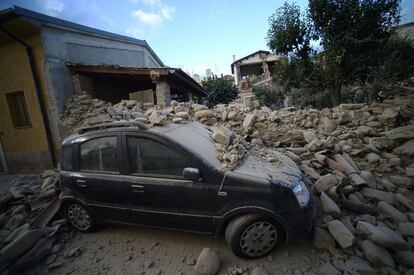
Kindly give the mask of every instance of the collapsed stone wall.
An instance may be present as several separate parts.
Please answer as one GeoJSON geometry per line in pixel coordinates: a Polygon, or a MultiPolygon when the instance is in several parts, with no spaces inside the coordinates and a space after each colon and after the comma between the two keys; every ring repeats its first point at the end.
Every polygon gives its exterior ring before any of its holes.
{"type": "Polygon", "coordinates": [[[404,272],[414,267],[414,254],[412,250],[414,243],[414,115],[414,102],[407,100],[386,101],[382,103],[362,104],[343,104],[331,109],[297,109],[293,107],[275,110],[264,107],[252,110],[240,104],[219,105],[212,109],[190,102],[181,103],[174,101],[166,108],[155,107],[145,111],[139,109],[134,101],[126,100],[114,105],[96,99],[92,99],[87,95],[81,95],[68,102],[65,114],[61,121],[62,128],[68,133],[74,133],[78,127],[116,120],[138,121],[153,126],[162,126],[168,123],[184,123],[191,120],[199,121],[212,129],[212,138],[215,142],[219,160],[223,163],[223,168],[232,169],[246,154],[257,153],[272,163],[271,151],[276,150],[282,152],[298,164],[317,201],[319,211],[313,241],[315,247],[328,250],[331,256],[325,268],[331,271],[346,272],[374,273],[378,271],[391,273],[404,272]]]}

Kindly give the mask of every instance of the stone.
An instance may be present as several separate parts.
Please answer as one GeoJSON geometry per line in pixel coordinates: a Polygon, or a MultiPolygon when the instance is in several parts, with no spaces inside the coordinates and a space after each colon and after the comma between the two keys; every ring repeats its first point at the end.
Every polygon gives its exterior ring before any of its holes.
{"type": "Polygon", "coordinates": [[[400,187],[411,189],[414,186],[413,183],[412,179],[408,177],[396,175],[390,175],[389,178],[390,181],[394,184],[400,187]]]}
{"type": "Polygon", "coordinates": [[[352,256],[346,261],[345,265],[350,269],[361,274],[363,274],[374,275],[378,273],[363,259],[357,256],[352,256]]]}
{"type": "Polygon", "coordinates": [[[381,159],[381,157],[374,153],[368,153],[365,157],[366,160],[370,163],[376,163],[380,161],[381,159]]]}
{"type": "Polygon", "coordinates": [[[369,187],[372,188],[377,188],[377,182],[375,177],[372,173],[372,172],[365,170],[361,170],[360,176],[365,180],[369,187]]]}
{"type": "Polygon", "coordinates": [[[149,121],[154,125],[160,125],[162,126],[166,124],[167,120],[167,118],[162,112],[158,111],[153,111],[149,117],[149,121]]]}
{"type": "Polygon", "coordinates": [[[414,268],[414,252],[412,251],[407,250],[405,251],[400,251],[396,253],[395,258],[397,262],[398,263],[406,267],[410,268],[414,268]]]}
{"type": "Polygon", "coordinates": [[[405,207],[409,209],[409,210],[414,212],[414,201],[408,198],[401,194],[395,194],[395,197],[398,202],[399,203],[405,207]]]}
{"type": "Polygon", "coordinates": [[[37,229],[25,231],[21,234],[15,239],[7,245],[0,250],[0,262],[8,262],[15,259],[20,256],[27,251],[40,239],[41,235],[41,230],[37,229]]]}
{"type": "Polygon", "coordinates": [[[395,120],[399,113],[395,108],[386,108],[383,112],[381,116],[379,116],[379,121],[384,124],[388,124],[393,122],[395,120]]]}
{"type": "Polygon", "coordinates": [[[369,136],[367,135],[372,135],[374,132],[374,130],[370,127],[364,125],[359,127],[358,128],[358,129],[354,132],[356,136],[360,137],[369,136]]]}
{"type": "Polygon", "coordinates": [[[194,269],[197,275],[213,275],[217,274],[220,268],[221,263],[220,258],[217,252],[207,247],[208,248],[204,248],[198,257],[196,264],[195,263],[194,269]]]}
{"type": "Polygon", "coordinates": [[[352,246],[354,242],[354,238],[355,239],[353,235],[340,220],[334,220],[329,222],[328,223],[328,229],[330,233],[342,248],[347,248],[352,246]]]}
{"type": "Polygon", "coordinates": [[[313,233],[313,246],[320,249],[328,249],[331,247],[335,247],[335,241],[329,233],[328,231],[317,226],[315,226],[313,233]]]}
{"type": "Polygon", "coordinates": [[[394,198],[394,194],[390,193],[391,192],[386,192],[370,188],[363,188],[361,191],[361,193],[364,197],[372,199],[373,198],[379,201],[385,201],[389,203],[390,204],[394,204],[395,199],[394,198]]]}
{"type": "Polygon", "coordinates": [[[338,184],[338,180],[337,180],[336,176],[335,176],[331,174],[326,174],[328,175],[324,175],[319,178],[314,185],[315,189],[319,192],[322,192],[326,191],[335,186],[338,184]]]}
{"type": "Polygon", "coordinates": [[[394,148],[396,144],[394,140],[387,137],[374,137],[369,139],[369,144],[372,144],[376,149],[381,150],[389,150],[394,148]]]}
{"type": "Polygon", "coordinates": [[[412,124],[410,125],[404,126],[392,129],[385,133],[385,136],[388,138],[399,141],[405,141],[410,139],[414,139],[414,124],[412,124]]]}
{"type": "Polygon", "coordinates": [[[318,138],[316,138],[306,145],[306,149],[307,148],[311,151],[313,152],[316,151],[320,150],[323,145],[323,142],[318,138]]]}
{"type": "Polygon", "coordinates": [[[208,110],[208,107],[204,105],[200,104],[193,104],[192,107],[194,112],[197,112],[203,110],[208,110]]]}
{"type": "Polygon", "coordinates": [[[379,226],[375,226],[369,223],[361,221],[358,221],[357,226],[357,230],[360,235],[383,247],[387,248],[391,248],[395,250],[405,250],[410,249],[410,246],[402,237],[392,230],[388,228],[379,226]]]}
{"type": "Polygon", "coordinates": [[[339,115],[338,120],[339,124],[346,124],[352,121],[353,118],[352,117],[349,113],[350,112],[341,112],[339,115]]]}
{"type": "Polygon", "coordinates": [[[244,120],[242,125],[244,129],[245,128],[249,128],[253,126],[256,119],[256,114],[252,113],[248,114],[247,114],[244,120]]]}
{"type": "Polygon", "coordinates": [[[375,265],[387,266],[391,268],[395,269],[396,266],[394,261],[392,257],[386,249],[379,246],[368,240],[365,240],[361,242],[361,249],[366,259],[375,265]]]}
{"type": "Polygon", "coordinates": [[[264,267],[260,266],[255,267],[251,272],[250,275],[269,275],[269,274],[264,267]]]}
{"type": "Polygon", "coordinates": [[[201,110],[196,112],[195,112],[193,116],[198,119],[204,118],[208,118],[213,116],[213,112],[210,110],[201,110]]]}
{"type": "Polygon", "coordinates": [[[334,131],[335,130],[337,126],[336,126],[335,122],[326,117],[322,117],[321,122],[321,130],[326,133],[330,133],[334,131]]]}
{"type": "Polygon", "coordinates": [[[187,120],[190,118],[189,113],[184,111],[180,111],[182,112],[178,112],[174,115],[177,117],[187,120]]]}
{"type": "Polygon", "coordinates": [[[304,131],[303,134],[303,136],[306,142],[309,143],[317,138],[316,134],[312,131],[304,131]]]}
{"type": "Polygon", "coordinates": [[[405,222],[408,220],[406,216],[397,209],[388,203],[384,201],[380,201],[377,205],[377,207],[382,214],[387,217],[391,219],[396,222],[405,222]]]}
{"type": "Polygon", "coordinates": [[[321,196],[320,197],[322,205],[324,212],[335,217],[336,217],[340,216],[341,212],[338,206],[325,192],[321,192],[321,196]]]}
{"type": "Polygon", "coordinates": [[[220,127],[215,128],[213,133],[212,136],[213,140],[217,143],[225,145],[229,145],[234,137],[234,133],[230,130],[227,128],[223,126],[218,126],[220,127]]]}
{"type": "Polygon", "coordinates": [[[399,223],[399,230],[404,236],[409,237],[414,237],[414,223],[412,222],[402,222],[404,223],[399,223]]]}
{"type": "Polygon", "coordinates": [[[414,139],[410,139],[412,140],[407,141],[400,146],[395,148],[394,147],[393,153],[400,155],[414,156],[414,139]]]}

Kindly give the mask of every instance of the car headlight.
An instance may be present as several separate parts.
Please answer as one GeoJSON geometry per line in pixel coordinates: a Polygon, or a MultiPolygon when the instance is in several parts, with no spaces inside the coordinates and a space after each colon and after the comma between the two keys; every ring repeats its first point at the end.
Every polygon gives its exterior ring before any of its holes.
{"type": "Polygon", "coordinates": [[[304,182],[301,180],[295,184],[295,185],[292,190],[298,202],[301,207],[305,206],[309,201],[310,197],[310,194],[308,189],[304,182]]]}

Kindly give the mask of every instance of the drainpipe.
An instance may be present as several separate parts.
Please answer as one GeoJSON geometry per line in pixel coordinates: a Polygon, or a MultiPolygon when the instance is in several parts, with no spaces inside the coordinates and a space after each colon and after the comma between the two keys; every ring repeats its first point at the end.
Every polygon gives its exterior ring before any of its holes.
{"type": "Polygon", "coordinates": [[[53,141],[52,135],[50,127],[50,123],[47,114],[43,96],[40,89],[40,82],[36,72],[35,63],[31,46],[0,26],[1,31],[25,47],[32,75],[33,80],[35,85],[35,90],[41,112],[42,118],[45,128],[46,135],[48,144],[48,148],[52,163],[53,167],[56,168],[57,166],[57,160],[56,155],[54,150],[53,141]]]}

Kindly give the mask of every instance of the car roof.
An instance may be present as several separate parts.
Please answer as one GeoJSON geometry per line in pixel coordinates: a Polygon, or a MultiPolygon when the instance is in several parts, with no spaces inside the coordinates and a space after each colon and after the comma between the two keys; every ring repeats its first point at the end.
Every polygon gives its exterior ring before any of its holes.
{"type": "Polygon", "coordinates": [[[145,127],[145,128],[138,124],[136,125],[126,127],[124,126],[118,127],[122,123],[113,123],[113,127],[89,131],[82,134],[76,134],[66,137],[62,143],[63,146],[81,142],[84,141],[83,137],[105,133],[132,132],[147,133],[151,133],[157,136],[162,136],[180,145],[205,160],[212,165],[216,167],[221,167],[220,163],[218,159],[215,146],[210,137],[212,131],[202,124],[198,122],[183,122],[179,123],[169,123],[164,126],[145,127]]]}

